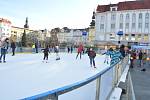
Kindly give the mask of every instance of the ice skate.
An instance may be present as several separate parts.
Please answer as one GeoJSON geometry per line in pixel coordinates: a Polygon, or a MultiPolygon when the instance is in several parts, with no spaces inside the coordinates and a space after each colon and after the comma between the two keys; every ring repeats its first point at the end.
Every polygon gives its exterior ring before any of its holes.
{"type": "Polygon", "coordinates": [[[56,58],[56,60],[60,60],[60,58],[56,58]]]}

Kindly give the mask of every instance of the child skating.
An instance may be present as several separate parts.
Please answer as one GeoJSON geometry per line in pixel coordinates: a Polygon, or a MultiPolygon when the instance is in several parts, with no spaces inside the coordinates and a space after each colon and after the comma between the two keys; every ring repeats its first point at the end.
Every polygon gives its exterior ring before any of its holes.
{"type": "Polygon", "coordinates": [[[114,50],[111,48],[104,53],[105,54],[105,58],[104,63],[110,64],[110,58],[111,60],[110,56],[111,58],[111,52],[114,50]]]}

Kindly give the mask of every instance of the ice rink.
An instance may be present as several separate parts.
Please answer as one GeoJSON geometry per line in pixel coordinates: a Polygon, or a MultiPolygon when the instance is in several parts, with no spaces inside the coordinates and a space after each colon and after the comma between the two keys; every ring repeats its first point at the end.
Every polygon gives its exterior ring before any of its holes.
{"type": "Polygon", "coordinates": [[[6,59],[7,63],[0,63],[0,90],[1,88],[0,95],[0,99],[3,100],[12,100],[21,99],[39,94],[52,90],[75,83],[88,78],[92,76],[109,66],[109,65],[103,63],[104,61],[104,56],[98,55],[97,55],[95,59],[97,68],[94,68],[90,67],[89,59],[87,55],[88,54],[82,55],[82,59],[80,59],[79,56],[77,60],[76,58],[76,53],[70,54],[64,53],[60,53],[60,57],[61,59],[57,61],[54,59],[56,58],[55,54],[49,54],[49,58],[48,63],[44,63],[42,62],[43,56],[42,52],[38,54],[17,54],[14,56],[9,55],[11,54],[7,54],[6,59]]]}

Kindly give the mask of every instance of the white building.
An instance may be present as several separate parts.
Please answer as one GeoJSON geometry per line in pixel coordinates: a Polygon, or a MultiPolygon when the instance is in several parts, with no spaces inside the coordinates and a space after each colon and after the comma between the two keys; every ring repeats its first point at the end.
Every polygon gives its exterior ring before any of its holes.
{"type": "Polygon", "coordinates": [[[98,41],[109,41],[116,42],[120,40],[120,41],[125,43],[130,42],[149,43],[150,41],[150,0],[138,0],[136,1],[132,1],[120,2],[117,4],[103,5],[99,5],[97,6],[96,17],[96,21],[95,25],[96,29],[96,35],[95,40],[98,41]],[[123,31],[123,36],[120,37],[116,34],[120,31],[123,31]]]}
{"type": "Polygon", "coordinates": [[[59,43],[63,43],[64,42],[73,44],[77,44],[78,45],[80,43],[85,43],[83,42],[87,41],[88,34],[87,36],[83,36],[83,31],[84,33],[85,29],[70,29],[72,30],[65,32],[67,31],[62,31],[57,34],[58,36],[57,35],[59,43]]]}
{"type": "Polygon", "coordinates": [[[64,43],[64,42],[68,43],[72,43],[73,38],[73,34],[70,30],[70,32],[62,31],[57,34],[58,36],[57,35],[59,43],[64,43]]]}
{"type": "Polygon", "coordinates": [[[11,21],[8,20],[3,18],[0,18],[0,37],[10,37],[11,35],[11,21]]]}

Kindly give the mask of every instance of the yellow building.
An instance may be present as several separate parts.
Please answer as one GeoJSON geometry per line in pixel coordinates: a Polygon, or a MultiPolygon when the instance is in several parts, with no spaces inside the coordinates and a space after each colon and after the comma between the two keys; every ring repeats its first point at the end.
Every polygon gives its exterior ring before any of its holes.
{"type": "Polygon", "coordinates": [[[93,43],[95,39],[95,27],[91,27],[89,30],[88,42],[91,43],[93,43]]]}
{"type": "Polygon", "coordinates": [[[27,29],[24,28],[12,26],[11,29],[11,40],[18,42],[21,41],[21,38],[24,32],[24,29],[25,29],[26,33],[27,34],[33,32],[33,30],[27,29]]]}

